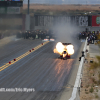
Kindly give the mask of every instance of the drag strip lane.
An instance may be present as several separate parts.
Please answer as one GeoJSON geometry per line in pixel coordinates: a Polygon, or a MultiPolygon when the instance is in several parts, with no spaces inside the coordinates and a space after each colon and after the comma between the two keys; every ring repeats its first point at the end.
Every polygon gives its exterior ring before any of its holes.
{"type": "MultiPolygon", "coordinates": [[[[52,43],[50,43],[44,47],[42,48],[46,48],[38,54],[40,50],[37,51],[38,56],[37,54],[34,58],[33,55],[27,55],[31,58],[30,59],[26,58],[24,58],[20,61],[18,61],[22,63],[19,63],[15,63],[14,66],[12,64],[11,67],[8,69],[3,71],[1,79],[1,83],[0,84],[4,86],[5,87],[13,87],[11,88],[18,87],[33,87],[38,91],[58,91],[60,90],[62,86],[66,76],[70,71],[72,64],[74,60],[72,59],[67,60],[55,59],[55,55],[50,48],[52,47],[52,43]],[[25,59],[28,59],[28,61],[25,61],[25,59]],[[51,88],[52,84],[54,87],[51,88]],[[65,64],[69,63],[68,64],[68,65],[65,64]],[[25,62],[23,63],[21,62],[25,62]],[[8,79],[10,80],[7,80],[8,79]],[[53,85],[54,84],[56,85],[53,85]]],[[[57,56],[56,57],[57,59],[57,56]]]]}
{"type": "MultiPolygon", "coordinates": [[[[42,54],[43,51],[46,50],[48,47],[51,46],[52,44],[50,45],[50,43],[48,45],[46,45],[46,47],[43,47],[37,50],[39,50],[32,53],[31,55],[28,55],[27,57],[20,60],[18,63],[16,63],[14,65],[12,65],[10,67],[0,72],[1,75],[3,76],[0,79],[1,80],[12,73],[11,73],[16,72],[16,73],[13,74],[17,74],[19,72],[21,73],[24,72],[23,69],[25,69],[26,71],[25,73],[27,73],[27,69],[29,68],[28,66],[29,66],[29,64],[32,64],[31,62],[33,62],[33,58],[35,63],[33,63],[33,65],[37,65],[38,66],[37,64],[40,64],[38,63],[38,60],[42,62],[42,60],[44,61],[44,59],[41,60],[41,58],[37,60],[35,57],[39,57],[40,55],[44,55],[42,54]],[[21,68],[23,66],[23,68],[21,68]],[[26,67],[28,67],[26,68],[26,67]],[[22,70],[20,71],[20,70],[22,70]],[[17,72],[17,71],[19,71],[17,72]],[[5,73],[7,73],[5,74],[5,73]],[[20,68],[20,69],[19,69],[20,68]]],[[[43,62],[42,64],[45,63],[43,62]]],[[[19,73],[18,75],[20,75],[19,73]]],[[[46,59],[46,60],[48,60],[46,59]]],[[[40,65],[39,65],[40,66],[40,65]]],[[[36,67],[37,68],[37,67],[36,67]]],[[[11,76],[12,77],[12,76],[11,76]]],[[[22,76],[21,76],[22,77],[22,76]]],[[[10,77],[9,77],[10,78],[10,77]]],[[[20,78],[20,77],[19,77],[20,78]]]]}
{"type": "Polygon", "coordinates": [[[55,100],[55,99],[61,91],[64,86],[64,82],[68,79],[71,68],[72,69],[74,61],[74,59],[70,59],[66,60],[57,59],[58,57],[58,55],[54,54],[53,51],[52,47],[54,46],[54,43],[49,42],[48,44],[43,47],[40,48],[31,54],[18,61],[19,62],[12,65],[4,70],[0,72],[1,74],[0,87],[5,88],[34,88],[35,90],[35,92],[26,93],[22,92],[22,93],[17,92],[5,93],[0,92],[0,99],[3,100],[55,100]],[[36,54],[38,55],[35,55],[36,54]]]}
{"type": "Polygon", "coordinates": [[[40,44],[42,44],[42,43],[41,39],[37,40],[38,39],[34,40],[27,40],[21,39],[23,40],[15,41],[11,42],[3,46],[0,46],[0,66],[3,66],[5,63],[5,61],[8,62],[15,58],[16,58],[25,53],[29,50],[30,50],[34,47],[35,47],[40,44]]]}
{"type": "Polygon", "coordinates": [[[1,71],[13,64],[21,59],[26,56],[35,51],[41,47],[48,43],[48,42],[49,41],[45,42],[42,44],[41,44],[34,48],[34,50],[31,50],[31,52],[28,51],[24,54],[16,58],[15,57],[16,61],[12,60],[11,62],[10,60],[11,64],[7,63],[4,65],[0,67],[0,71],[1,71]]]}

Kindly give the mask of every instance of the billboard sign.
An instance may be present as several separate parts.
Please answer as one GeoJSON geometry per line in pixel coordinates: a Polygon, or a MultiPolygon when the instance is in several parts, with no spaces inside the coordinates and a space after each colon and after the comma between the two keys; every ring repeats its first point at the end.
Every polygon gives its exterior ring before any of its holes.
{"type": "Polygon", "coordinates": [[[92,16],[92,26],[96,27],[100,27],[100,16],[99,15],[97,16],[92,16]]]}
{"type": "Polygon", "coordinates": [[[22,0],[0,0],[1,1],[24,1],[22,0]]]}
{"type": "Polygon", "coordinates": [[[23,5],[23,1],[12,1],[8,0],[10,1],[0,1],[0,7],[22,7],[23,5]]]}
{"type": "Polygon", "coordinates": [[[43,15],[35,15],[35,25],[38,26],[49,26],[58,25],[60,23],[61,24],[68,23],[69,25],[72,24],[70,25],[82,26],[82,27],[90,25],[91,23],[89,25],[89,21],[90,21],[88,16],[57,16],[45,15],[41,16],[43,15]]]}
{"type": "Polygon", "coordinates": [[[8,7],[7,10],[7,14],[20,14],[20,7],[8,7]]]}

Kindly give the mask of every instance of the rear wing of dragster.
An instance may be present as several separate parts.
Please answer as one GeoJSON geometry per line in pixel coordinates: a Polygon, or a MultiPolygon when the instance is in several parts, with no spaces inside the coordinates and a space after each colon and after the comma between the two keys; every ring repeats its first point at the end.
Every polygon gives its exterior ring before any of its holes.
{"type": "Polygon", "coordinates": [[[72,43],[61,43],[64,45],[70,45],[72,43]]]}

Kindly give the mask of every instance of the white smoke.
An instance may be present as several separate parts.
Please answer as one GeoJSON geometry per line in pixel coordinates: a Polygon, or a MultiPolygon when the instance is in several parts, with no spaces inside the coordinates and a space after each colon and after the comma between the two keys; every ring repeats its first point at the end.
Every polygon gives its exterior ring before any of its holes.
{"type": "Polygon", "coordinates": [[[77,26],[70,23],[67,23],[63,21],[61,23],[61,21],[57,23],[53,28],[53,29],[55,33],[54,33],[57,39],[56,38],[56,42],[69,43],[71,43],[74,47],[75,51],[78,50],[79,43],[80,41],[78,39],[78,34],[80,31],[79,27],[77,27],[77,26]]]}

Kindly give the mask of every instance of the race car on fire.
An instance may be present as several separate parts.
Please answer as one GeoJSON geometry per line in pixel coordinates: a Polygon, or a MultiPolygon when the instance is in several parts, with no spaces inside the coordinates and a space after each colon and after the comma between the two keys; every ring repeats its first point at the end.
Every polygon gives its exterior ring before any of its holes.
{"type": "Polygon", "coordinates": [[[74,52],[74,46],[70,43],[64,43],[58,42],[56,45],[55,50],[54,48],[54,53],[58,53],[59,54],[61,59],[67,59],[71,57],[72,54],[73,56],[74,52]]]}

